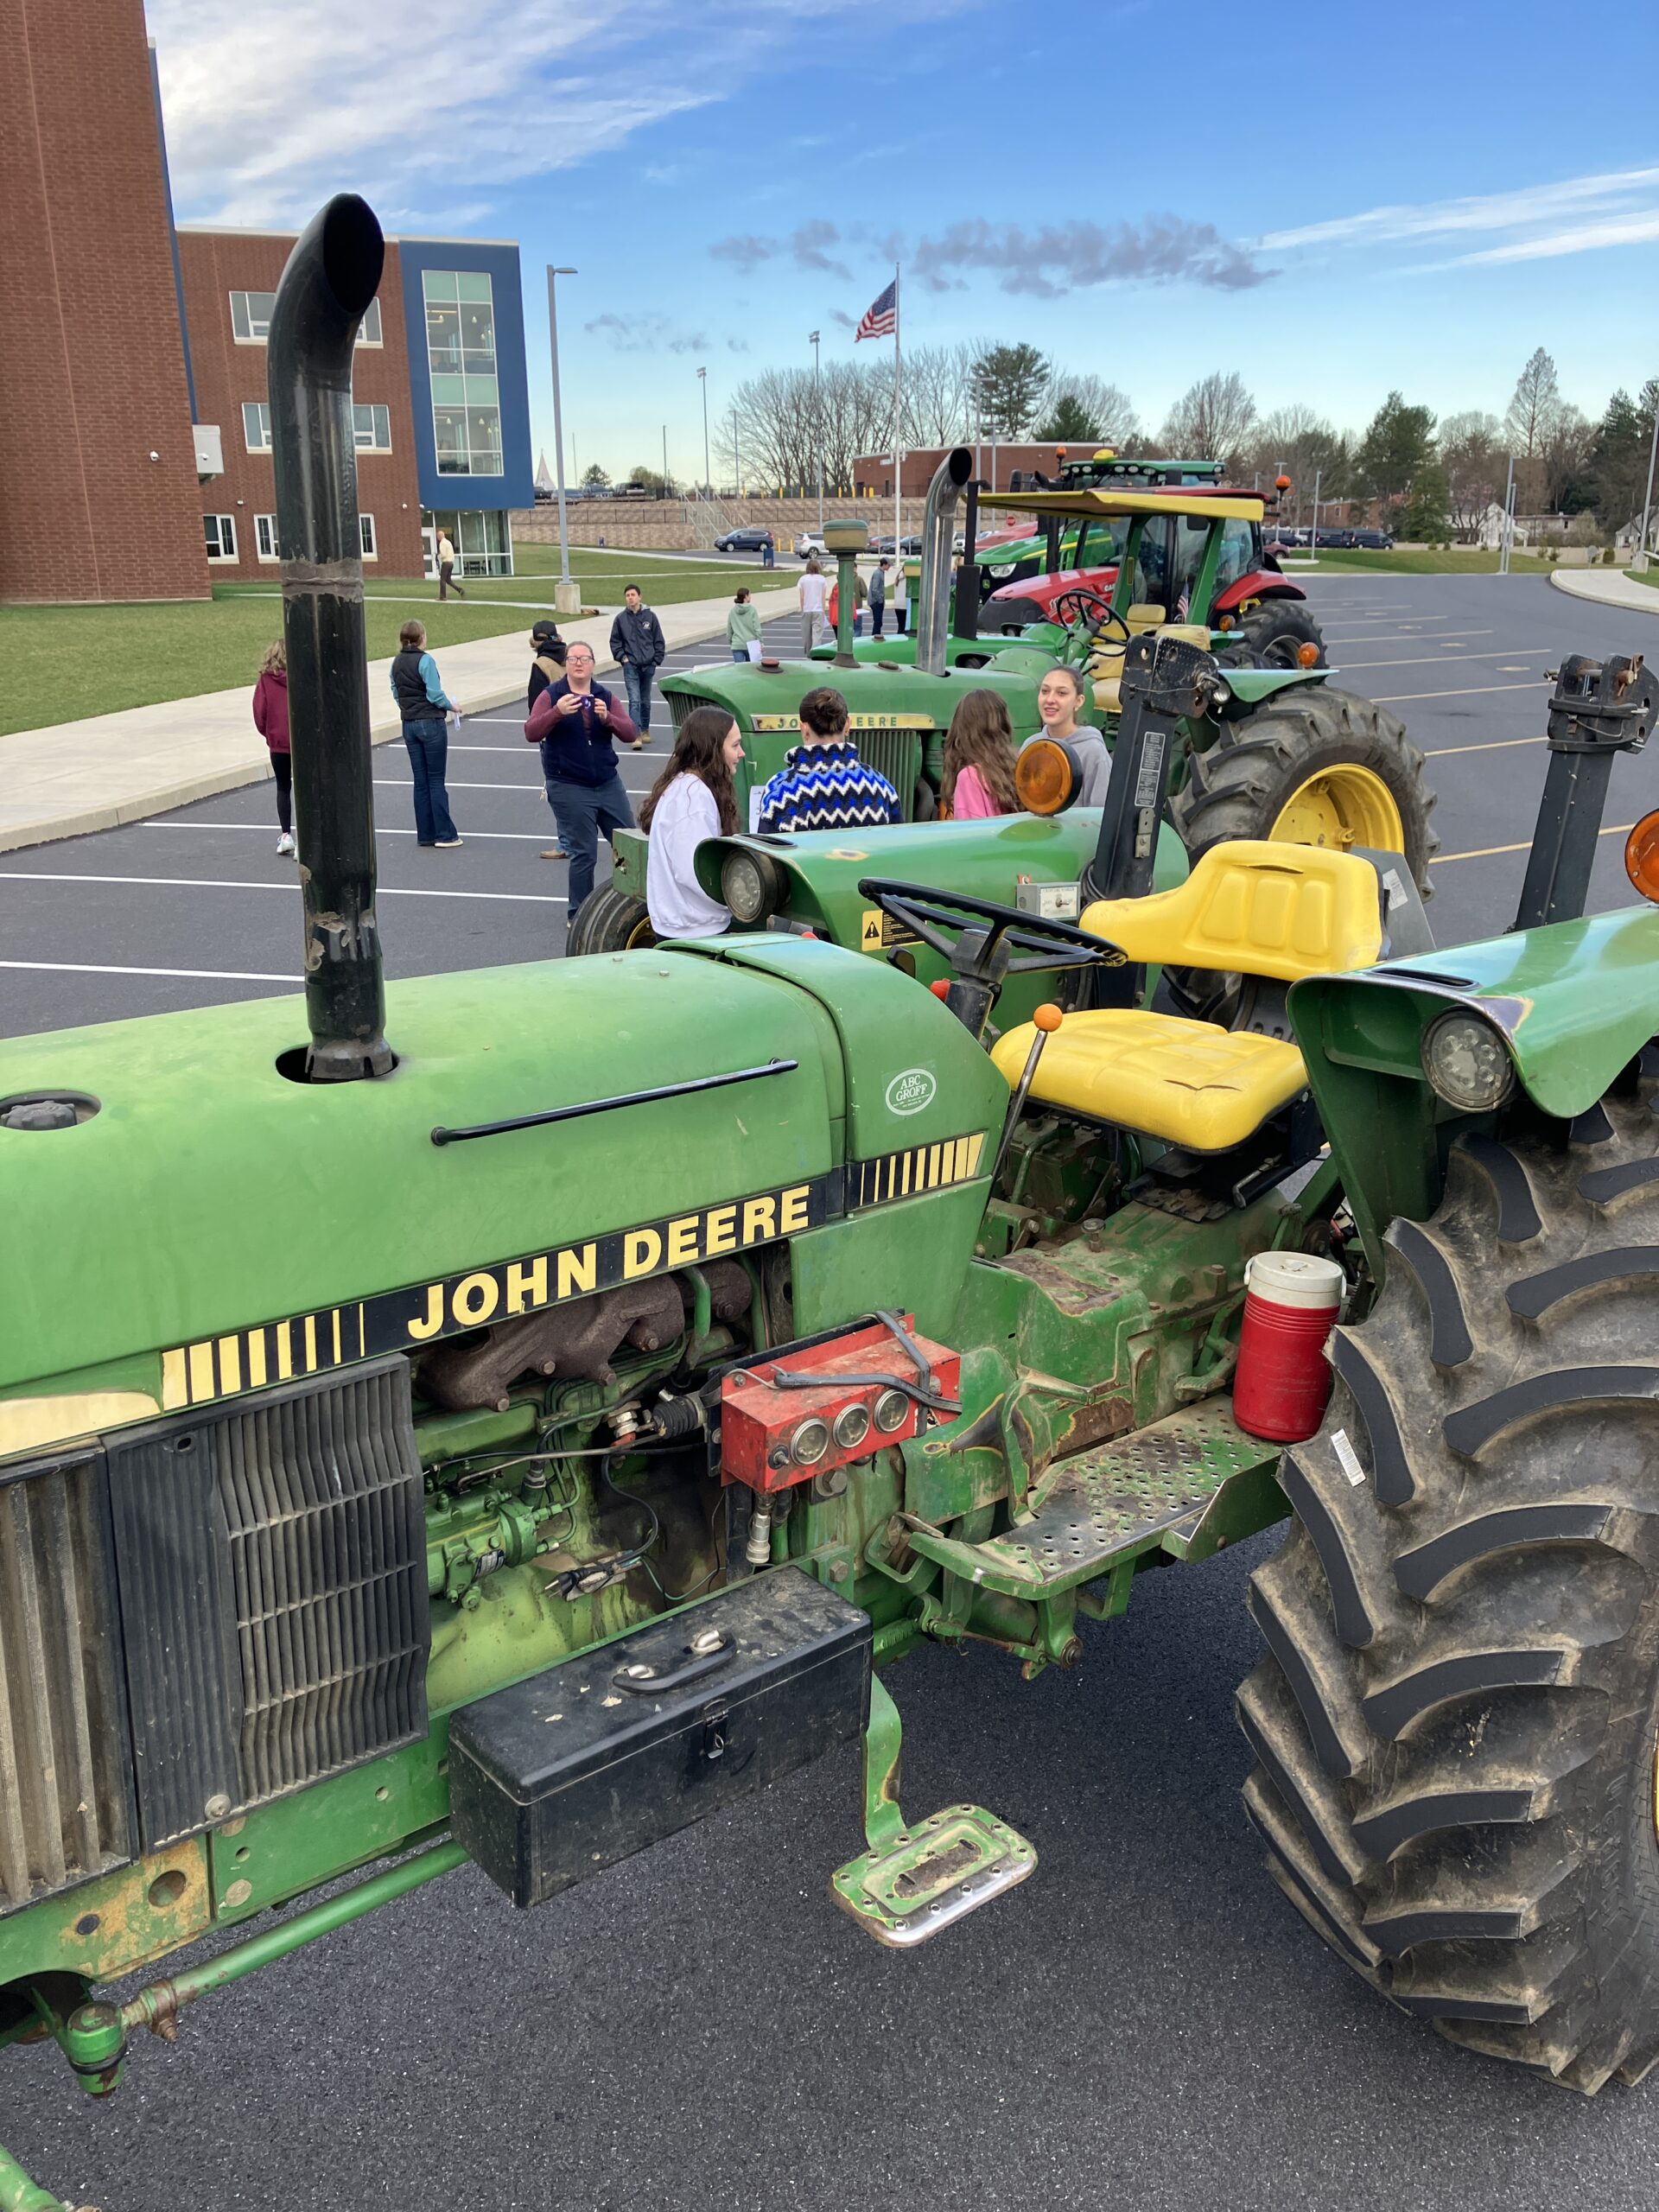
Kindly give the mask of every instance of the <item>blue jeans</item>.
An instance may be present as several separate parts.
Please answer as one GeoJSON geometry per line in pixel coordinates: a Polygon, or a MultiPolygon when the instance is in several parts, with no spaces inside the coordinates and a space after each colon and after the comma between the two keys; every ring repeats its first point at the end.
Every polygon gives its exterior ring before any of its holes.
{"type": "Polygon", "coordinates": [[[630,663],[625,664],[623,670],[629,715],[642,737],[648,736],[654,665],[640,667],[630,663]]]}
{"type": "Polygon", "coordinates": [[[872,620],[872,636],[878,639],[882,636],[886,601],[872,599],[868,605],[872,620]]]}
{"type": "Polygon", "coordinates": [[[731,658],[735,663],[747,663],[750,658],[746,648],[733,647],[731,651],[731,658]]]}
{"type": "Polygon", "coordinates": [[[445,784],[448,742],[445,721],[440,719],[405,721],[403,732],[413,772],[415,811],[418,844],[428,846],[456,839],[457,833],[450,813],[445,784]]]}
{"type": "Polygon", "coordinates": [[[599,835],[602,831],[607,841],[618,829],[634,827],[629,799],[619,775],[613,773],[607,783],[595,787],[549,778],[544,781],[548,801],[556,818],[560,842],[570,858],[567,924],[574,920],[581,906],[593,891],[599,835]]]}

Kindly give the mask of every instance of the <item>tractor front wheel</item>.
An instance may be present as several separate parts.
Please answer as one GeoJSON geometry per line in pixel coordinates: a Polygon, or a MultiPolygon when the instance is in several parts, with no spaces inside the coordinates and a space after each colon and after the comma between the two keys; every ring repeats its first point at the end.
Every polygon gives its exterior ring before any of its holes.
{"type": "Polygon", "coordinates": [[[1423,781],[1423,756],[1408,741],[1403,723],[1372,702],[1325,684],[1280,694],[1242,721],[1225,723],[1214,745],[1191,754],[1187,785],[1170,800],[1171,818],[1193,860],[1223,839],[1263,839],[1346,850],[1357,845],[1403,854],[1424,897],[1431,895],[1428,863],[1439,842],[1429,823],[1436,797],[1423,781]]]}
{"type": "Polygon", "coordinates": [[[1304,601],[1288,598],[1272,598],[1261,602],[1236,620],[1231,633],[1255,664],[1270,667],[1326,666],[1327,663],[1321,632],[1311,611],[1304,601]],[[1317,657],[1308,662],[1300,659],[1301,648],[1312,645],[1317,657]]]}
{"type": "Polygon", "coordinates": [[[1286,1452],[1281,1478],[1298,1519],[1280,1552],[1254,1576],[1249,1603],[1268,1651],[1239,1694],[1238,1718],[1257,1761],[1244,1797],[1274,1878],[1319,1936],[1370,1984],[1458,2044],[1542,2072],[1583,2093],[1642,2079],[1659,2057],[1659,1834],[1656,1829],[1656,1745],[1659,1738],[1659,1168],[1653,1112],[1659,1085],[1647,1080],[1612,1092],[1567,1128],[1503,1141],[1472,1134],[1453,1143],[1444,1201],[1427,1222],[1391,1226],[1386,1287],[1368,1320],[1333,1332],[1336,1393],[1321,1431],[1286,1452]]]}
{"type": "Polygon", "coordinates": [[[608,885],[593,891],[568,931],[566,957],[571,957],[649,947],[658,942],[644,901],[608,885]]]}

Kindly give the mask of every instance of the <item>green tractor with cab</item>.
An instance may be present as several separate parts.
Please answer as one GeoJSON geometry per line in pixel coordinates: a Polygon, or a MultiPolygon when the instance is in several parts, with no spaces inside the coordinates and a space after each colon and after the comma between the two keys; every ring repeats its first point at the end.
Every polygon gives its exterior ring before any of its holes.
{"type": "MultiPolygon", "coordinates": [[[[898,941],[875,957],[787,929],[383,984],[349,365],[383,253],[372,211],[342,195],[302,234],[276,293],[269,346],[302,907],[304,995],[34,1036],[0,1046],[0,1158],[12,1239],[0,1349],[0,2044],[55,2042],[85,2093],[113,2094],[142,2028],[169,2039],[194,2002],[470,1860],[528,1910],[849,1742],[862,1743],[862,1849],[823,1878],[857,1929],[899,1949],[937,1937],[1039,1871],[1016,1808],[904,1808],[889,1666],[927,1640],[1036,1675],[1109,1655],[1139,1580],[1290,1522],[1249,1599],[1266,1649],[1237,1706],[1255,1762],[1244,1797],[1275,1880],[1344,1965],[1452,2040],[1592,2092],[1659,2056],[1659,1488],[1652,1450],[1659,1247],[1659,913],[1582,914],[1611,759],[1646,741],[1659,690],[1638,659],[1567,662],[1551,702],[1549,775],[1516,929],[1438,954],[1402,855],[1248,840],[1185,855],[1159,827],[1179,728],[1208,716],[1232,675],[1197,642],[1148,633],[1126,648],[1112,784],[1103,808],[1002,824],[1058,881],[1094,831],[1078,919],[931,879],[920,830],[835,863],[898,941]],[[1226,1024],[1160,1011],[1152,982],[1167,967],[1236,976],[1226,1024]],[[238,1233],[251,1215],[288,1225],[278,1242],[238,1233]]],[[[61,2212],[61,2201],[0,2149],[3,2212],[61,2212]]],[[[1659,817],[1630,839],[1631,880],[1659,897],[1659,817]]]]}

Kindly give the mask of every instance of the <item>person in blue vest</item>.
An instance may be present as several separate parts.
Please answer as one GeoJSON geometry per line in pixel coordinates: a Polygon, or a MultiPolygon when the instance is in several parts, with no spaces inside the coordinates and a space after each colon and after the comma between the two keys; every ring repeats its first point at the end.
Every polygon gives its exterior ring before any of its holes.
{"type": "Polygon", "coordinates": [[[411,766],[417,843],[426,849],[453,849],[463,843],[451,817],[445,783],[448,724],[459,726],[459,711],[444,691],[435,659],[426,649],[427,630],[417,620],[401,626],[399,651],[391,664],[391,687],[402,719],[403,734],[411,766]]]}
{"type": "Polygon", "coordinates": [[[845,830],[887,824],[903,818],[899,796],[888,779],[862,762],[849,732],[848,704],[840,691],[827,686],[810,690],[798,703],[801,744],[787,752],[785,767],[767,781],[760,795],[757,831],[786,833],[821,829],[845,830]]]}
{"type": "Polygon", "coordinates": [[[538,744],[547,797],[558,829],[558,844],[570,858],[567,929],[593,890],[599,837],[633,825],[632,811],[619,774],[614,744],[621,741],[638,750],[645,740],[608,689],[594,679],[594,656],[590,645],[577,639],[568,645],[563,674],[543,690],[524,727],[525,741],[538,744]]]}

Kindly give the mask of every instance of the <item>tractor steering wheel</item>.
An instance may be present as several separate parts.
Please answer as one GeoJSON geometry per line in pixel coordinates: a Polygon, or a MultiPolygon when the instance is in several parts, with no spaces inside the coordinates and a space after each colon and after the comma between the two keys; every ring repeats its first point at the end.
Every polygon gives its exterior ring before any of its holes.
{"type": "Polygon", "coordinates": [[[1120,948],[1076,926],[995,902],[893,880],[865,878],[858,885],[861,894],[950,963],[953,974],[964,981],[994,988],[1007,975],[1058,968],[1119,968],[1127,964],[1127,956],[1120,948]]]}
{"type": "Polygon", "coordinates": [[[1086,626],[1096,636],[1116,625],[1126,643],[1131,635],[1128,621],[1099,594],[1088,588],[1071,588],[1056,596],[1052,609],[1054,619],[1066,627],[1086,626]]]}

